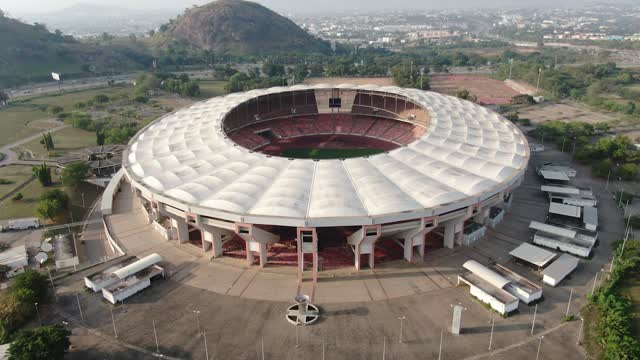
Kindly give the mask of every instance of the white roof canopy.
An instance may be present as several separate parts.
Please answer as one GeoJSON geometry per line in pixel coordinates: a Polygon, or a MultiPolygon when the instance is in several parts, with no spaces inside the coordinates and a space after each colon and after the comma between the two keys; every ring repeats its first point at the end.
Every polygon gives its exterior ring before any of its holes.
{"type": "Polygon", "coordinates": [[[548,276],[554,279],[558,282],[563,279],[577,267],[579,260],[575,257],[568,254],[562,254],[559,258],[546,268],[543,271],[543,275],[548,276]]]}
{"type": "Polygon", "coordinates": [[[469,260],[463,264],[463,267],[479,277],[485,281],[500,289],[511,282],[505,278],[494,271],[481,264],[474,260],[469,260]]]}
{"type": "Polygon", "coordinates": [[[533,229],[538,230],[546,233],[572,239],[576,237],[576,231],[560,227],[542,223],[535,221],[531,221],[529,228],[533,229]]]}
{"type": "Polygon", "coordinates": [[[114,271],[113,275],[116,275],[119,279],[123,279],[140,271],[150,266],[154,265],[163,260],[163,258],[159,254],[155,253],[148,256],[126,266],[118,270],[114,271]]]}
{"type": "Polygon", "coordinates": [[[583,219],[585,223],[598,226],[598,213],[597,208],[590,206],[584,206],[583,209],[584,215],[584,219],[583,219]]]}
{"type": "Polygon", "coordinates": [[[545,170],[541,170],[540,172],[544,179],[549,180],[564,181],[568,181],[570,180],[566,173],[559,171],[545,170]]]}
{"type": "Polygon", "coordinates": [[[543,267],[549,263],[554,257],[555,259],[556,254],[528,243],[523,243],[519,246],[513,250],[509,253],[510,255],[523,260],[527,262],[531,263],[539,267],[543,267]]]}
{"type": "Polygon", "coordinates": [[[579,218],[581,217],[581,208],[577,206],[558,203],[554,202],[550,202],[549,213],[561,215],[570,217],[579,218]]]}
{"type": "Polygon", "coordinates": [[[124,167],[128,179],[154,199],[180,209],[229,221],[245,221],[290,226],[320,226],[327,223],[327,219],[338,219],[345,224],[356,225],[375,223],[373,218],[391,221],[400,214],[406,218],[436,215],[451,210],[452,204],[463,207],[483,200],[518,182],[523,175],[529,161],[529,148],[526,139],[517,127],[499,115],[479,105],[453,97],[415,89],[367,85],[313,86],[297,85],[248,91],[210,99],[164,116],[143,129],[132,139],[124,155],[124,167]],[[301,90],[333,89],[375,91],[409,99],[429,113],[430,121],[424,135],[412,143],[379,155],[343,160],[324,160],[290,159],[253,152],[233,142],[224,133],[223,120],[230,111],[241,104],[259,96],[301,90]]]}
{"type": "Polygon", "coordinates": [[[580,189],[573,187],[554,186],[548,185],[542,185],[541,187],[541,191],[546,192],[559,194],[578,195],[581,193],[580,189]]]}

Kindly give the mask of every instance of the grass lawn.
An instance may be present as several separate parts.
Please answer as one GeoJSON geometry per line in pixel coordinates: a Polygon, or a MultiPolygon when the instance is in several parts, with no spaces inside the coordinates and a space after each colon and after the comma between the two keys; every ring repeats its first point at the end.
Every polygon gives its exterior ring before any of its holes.
{"type": "Polygon", "coordinates": [[[201,93],[201,98],[209,98],[218,96],[226,94],[224,87],[227,81],[218,81],[214,80],[210,81],[208,80],[204,81],[199,81],[201,93]]]}
{"type": "MultiPolygon", "coordinates": [[[[80,221],[89,209],[91,205],[97,198],[101,194],[102,190],[96,186],[84,183],[76,189],[67,189],[62,185],[58,183],[45,189],[36,179],[21,191],[24,197],[21,201],[14,201],[10,199],[6,200],[0,204],[0,220],[27,217],[37,216],[36,209],[41,195],[47,190],[58,189],[66,190],[70,197],[73,221],[80,221]],[[82,194],[84,194],[85,207],[83,207],[82,194]]],[[[54,181],[59,180],[54,175],[54,181]]],[[[71,222],[71,219],[66,220],[71,222]]]]}
{"type": "MultiPolygon", "coordinates": [[[[66,128],[52,134],[55,147],[51,155],[60,156],[71,151],[92,146],[96,146],[96,136],[94,132],[87,131],[75,128],[66,128]]],[[[34,158],[40,159],[50,157],[42,144],[40,144],[40,139],[37,139],[21,146],[20,149],[30,150],[33,154],[34,158]]]]}
{"type": "Polygon", "coordinates": [[[42,105],[43,104],[51,106],[57,105],[63,107],[67,111],[71,111],[76,103],[81,102],[85,102],[91,99],[97,95],[103,94],[110,97],[124,93],[131,95],[133,88],[126,86],[125,87],[118,86],[114,87],[107,87],[88,90],[82,90],[59,94],[31,98],[28,103],[42,105]]]}
{"type": "Polygon", "coordinates": [[[0,133],[0,145],[5,145],[24,138],[41,131],[38,128],[29,126],[29,123],[38,120],[52,117],[47,113],[26,105],[19,104],[17,105],[12,105],[0,110],[0,133]]]}
{"type": "Polygon", "coordinates": [[[336,159],[360,157],[365,156],[378,154],[384,152],[384,150],[378,149],[314,149],[295,148],[291,149],[287,149],[282,152],[282,156],[290,158],[311,159],[336,159]]]}
{"type": "Polygon", "coordinates": [[[9,166],[0,167],[0,179],[3,179],[11,181],[11,184],[0,184],[0,197],[5,195],[10,192],[29,178],[32,174],[32,167],[30,166],[11,165],[9,166]]]}
{"type": "Polygon", "coordinates": [[[622,293],[630,297],[633,303],[633,315],[632,313],[633,322],[632,324],[634,333],[637,338],[640,338],[640,274],[634,273],[635,274],[630,274],[629,278],[624,281],[622,289],[622,293]]]}

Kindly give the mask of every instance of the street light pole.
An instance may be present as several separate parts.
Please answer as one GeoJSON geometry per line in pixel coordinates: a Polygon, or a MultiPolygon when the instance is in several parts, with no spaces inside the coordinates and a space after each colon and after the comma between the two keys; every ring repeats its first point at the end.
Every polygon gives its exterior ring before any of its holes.
{"type": "Polygon", "coordinates": [[[382,360],[385,360],[386,354],[386,336],[384,336],[383,339],[383,345],[382,360]]]}
{"type": "Polygon", "coordinates": [[[204,344],[205,350],[206,360],[209,360],[208,350],[206,334],[206,331],[203,332],[204,344]]]}
{"type": "Polygon", "coordinates": [[[542,341],[544,337],[545,336],[540,336],[539,339],[540,339],[537,351],[536,360],[539,360],[539,358],[541,347],[542,341]]]}
{"type": "Polygon", "coordinates": [[[403,322],[406,318],[406,316],[402,316],[397,318],[400,320],[400,328],[399,343],[403,344],[403,322]]]}
{"type": "Polygon", "coordinates": [[[53,291],[56,302],[58,302],[58,299],[54,283],[53,282],[49,267],[47,265],[46,269],[47,268],[49,278],[53,291]]]}
{"type": "Polygon", "coordinates": [[[535,305],[535,306],[533,318],[531,330],[530,334],[533,335],[534,331],[536,315],[537,315],[537,310],[538,304],[535,305]]]}
{"type": "Polygon", "coordinates": [[[76,293],[76,297],[79,310],[80,316],[82,321],[84,321],[84,318],[80,302],[79,295],[80,294],[76,293]]]}
{"type": "Polygon", "coordinates": [[[157,334],[155,323],[155,320],[152,320],[152,323],[154,335],[156,345],[156,349],[157,353],[160,353],[159,346],[159,344],[157,334]]]}
{"type": "Polygon", "coordinates": [[[582,316],[580,319],[581,321],[578,334],[577,345],[580,345],[581,341],[581,337],[584,324],[584,319],[582,316]]]}
{"type": "Polygon", "coordinates": [[[566,312],[565,317],[569,316],[570,306],[572,298],[573,290],[575,289],[571,288],[569,299],[566,312]]]}
{"type": "Polygon", "coordinates": [[[438,360],[441,360],[442,351],[442,347],[443,339],[444,329],[442,329],[441,332],[440,344],[439,347],[438,360]]]}
{"type": "Polygon", "coordinates": [[[201,336],[202,334],[201,328],[200,325],[199,317],[200,311],[198,310],[193,310],[193,313],[196,314],[197,325],[198,331],[198,336],[201,336]]]}
{"type": "Polygon", "coordinates": [[[35,302],[35,307],[38,319],[40,326],[42,326],[42,321],[40,315],[38,306],[38,302],[35,302]]]}
{"type": "Polygon", "coordinates": [[[494,329],[495,320],[492,319],[491,324],[491,331],[490,335],[489,344],[488,350],[491,351],[492,345],[492,341],[494,329]]]}
{"type": "MultiPolygon", "coordinates": [[[[113,313],[113,309],[114,308],[110,307],[111,319],[112,317],[112,322],[114,333],[115,338],[117,339],[118,337],[115,321],[114,315],[113,313]]],[[[155,327],[154,330],[155,332],[155,327]]]]}

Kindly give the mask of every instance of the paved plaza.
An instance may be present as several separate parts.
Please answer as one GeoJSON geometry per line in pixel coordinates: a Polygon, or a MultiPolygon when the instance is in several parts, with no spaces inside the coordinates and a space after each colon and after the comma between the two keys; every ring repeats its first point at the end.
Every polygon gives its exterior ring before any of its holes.
{"type": "Polygon", "coordinates": [[[149,352],[139,357],[150,356],[157,350],[152,326],[155,321],[160,353],[177,358],[205,359],[204,335],[199,336],[198,321],[202,334],[206,333],[207,349],[211,359],[261,359],[262,342],[266,359],[322,359],[323,345],[327,359],[365,359],[380,358],[386,345],[386,359],[437,359],[443,328],[442,359],[488,358],[499,359],[534,359],[542,335],[540,359],[580,359],[586,356],[577,344],[580,321],[563,322],[572,288],[573,292],[569,313],[576,314],[587,302],[586,295],[591,291],[596,273],[608,268],[612,243],[621,238],[623,230],[622,214],[601,182],[588,177],[588,169],[574,164],[580,175],[571,182],[576,186],[591,187],[599,199],[600,241],[592,259],[582,259],[577,270],[557,288],[544,286],[544,300],[538,304],[534,335],[530,336],[534,307],[521,303],[517,313],[505,319],[493,314],[470,296],[468,286],[455,287],[457,274],[464,272],[461,265],[470,258],[485,264],[494,260],[541,284],[539,276],[512,262],[508,253],[530,237],[528,225],[531,220],[545,221],[547,209],[546,200],[534,171],[537,164],[569,157],[553,150],[533,154],[524,183],[516,190],[512,208],[501,224],[472,246],[432,251],[421,264],[409,264],[402,260],[382,263],[373,270],[344,269],[321,272],[316,289],[309,278],[298,288],[296,267],[269,266],[261,270],[256,266],[247,268],[245,260],[229,258],[211,259],[196,247],[162,239],[147,223],[143,208],[137,204],[127,186],[123,186],[115,201],[115,212],[107,218],[114,235],[130,255],[141,257],[155,252],[163,256],[167,267],[167,279],[154,282],[151,287],[112,309],[119,339],[115,340],[109,305],[98,295],[84,290],[81,280],[84,273],[75,274],[60,281],[59,289],[61,310],[79,325],[98,331],[115,343],[124,342],[149,352]],[[314,303],[320,306],[323,318],[316,325],[296,328],[284,320],[285,311],[297,292],[314,294],[314,303]],[[463,315],[463,335],[455,336],[447,332],[452,304],[460,304],[466,308],[463,315]],[[79,316],[75,293],[79,293],[84,321],[79,316]],[[403,323],[403,344],[399,343],[401,316],[407,316],[403,323]],[[495,322],[491,351],[489,347],[492,317],[495,322]]]}

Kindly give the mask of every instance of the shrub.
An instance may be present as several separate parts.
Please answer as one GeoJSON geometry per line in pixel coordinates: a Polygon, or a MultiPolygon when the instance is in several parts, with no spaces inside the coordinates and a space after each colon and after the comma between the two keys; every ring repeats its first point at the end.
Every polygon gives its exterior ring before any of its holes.
{"type": "Polygon", "coordinates": [[[16,339],[8,348],[9,359],[24,360],[63,360],[66,351],[70,345],[69,337],[71,332],[60,325],[55,325],[51,326],[45,326],[32,330],[28,330],[20,333],[16,339]]]}
{"type": "Polygon", "coordinates": [[[23,199],[23,194],[20,192],[19,192],[15,194],[13,198],[14,201],[19,201],[23,199]]]}

